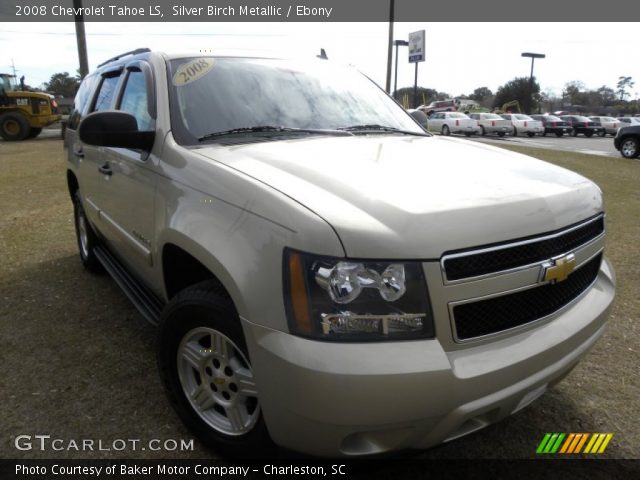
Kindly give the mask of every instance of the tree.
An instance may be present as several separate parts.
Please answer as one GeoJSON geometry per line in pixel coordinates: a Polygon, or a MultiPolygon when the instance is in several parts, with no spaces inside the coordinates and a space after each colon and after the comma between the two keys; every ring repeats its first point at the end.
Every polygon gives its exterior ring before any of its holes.
{"type": "MultiPolygon", "coordinates": [[[[399,103],[408,108],[412,108],[416,105],[428,104],[433,101],[439,100],[443,93],[436,91],[438,90],[428,88],[420,87],[417,88],[417,104],[414,100],[414,87],[405,87],[399,89],[394,93],[394,97],[399,103]]],[[[447,96],[443,97],[446,98],[450,98],[447,96]]],[[[445,93],[444,95],[449,95],[445,93]]]]}
{"type": "Polygon", "coordinates": [[[564,103],[571,105],[582,105],[585,101],[585,96],[583,91],[585,87],[584,83],[580,81],[572,81],[567,83],[566,82],[563,92],[563,97],[564,103]]]}
{"type": "Polygon", "coordinates": [[[616,91],[620,96],[620,100],[623,101],[625,96],[630,95],[627,93],[627,89],[632,89],[635,84],[631,76],[620,76],[616,86],[618,87],[616,91]]]}
{"type": "Polygon", "coordinates": [[[541,98],[540,93],[540,86],[534,77],[531,83],[531,93],[530,90],[530,82],[529,77],[517,77],[498,88],[494,99],[493,106],[498,108],[510,101],[517,100],[523,107],[530,104],[529,100],[531,97],[531,106],[527,109],[530,113],[537,110],[541,98]]]}
{"type": "Polygon", "coordinates": [[[468,95],[470,99],[479,102],[477,103],[482,103],[487,97],[491,97],[494,93],[487,87],[480,87],[475,89],[471,95],[468,95]]]}
{"type": "Polygon", "coordinates": [[[598,88],[597,92],[600,97],[602,106],[608,106],[613,104],[616,100],[615,91],[611,88],[604,85],[598,88]]]}
{"type": "Polygon", "coordinates": [[[68,72],[62,72],[60,73],[56,73],[52,75],[48,83],[45,84],[46,90],[51,92],[56,95],[61,95],[64,97],[73,97],[75,94],[80,84],[80,80],[77,76],[72,78],[68,72]]]}

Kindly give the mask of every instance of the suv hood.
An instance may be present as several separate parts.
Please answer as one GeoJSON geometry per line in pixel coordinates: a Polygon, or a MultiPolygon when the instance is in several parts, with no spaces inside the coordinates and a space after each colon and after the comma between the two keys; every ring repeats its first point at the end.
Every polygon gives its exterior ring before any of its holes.
{"type": "Polygon", "coordinates": [[[325,219],[337,232],[349,257],[399,259],[436,259],[446,251],[494,243],[552,231],[580,221],[602,211],[601,192],[597,186],[580,175],[529,157],[486,145],[461,139],[391,135],[363,135],[352,137],[317,137],[229,146],[214,145],[198,148],[193,151],[257,179],[285,194],[325,219]]]}

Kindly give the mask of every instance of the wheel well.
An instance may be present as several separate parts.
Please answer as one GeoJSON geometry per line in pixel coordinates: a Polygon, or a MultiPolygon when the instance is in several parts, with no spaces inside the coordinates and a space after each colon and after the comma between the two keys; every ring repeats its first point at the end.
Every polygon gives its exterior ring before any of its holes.
{"type": "Polygon", "coordinates": [[[76,177],[72,171],[68,170],[67,171],[67,182],[69,193],[72,199],[73,199],[79,187],[79,185],[76,177]]]}
{"type": "Polygon", "coordinates": [[[217,282],[226,295],[230,298],[229,294],[217,277],[204,265],[191,255],[176,245],[168,244],[163,247],[162,260],[165,288],[168,298],[172,298],[181,291],[188,287],[206,280],[212,280],[217,282]]]}

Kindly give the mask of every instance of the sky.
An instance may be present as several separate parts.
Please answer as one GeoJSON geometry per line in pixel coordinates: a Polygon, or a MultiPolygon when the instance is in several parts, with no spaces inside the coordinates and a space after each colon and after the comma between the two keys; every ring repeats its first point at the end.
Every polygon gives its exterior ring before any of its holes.
{"type": "MultiPolygon", "coordinates": [[[[486,86],[495,93],[498,87],[517,76],[529,76],[531,59],[521,57],[522,52],[544,53],[546,58],[535,61],[534,73],[543,91],[560,95],[566,82],[581,81],[590,90],[605,85],[615,89],[619,76],[632,76],[636,83],[630,98],[640,97],[640,63],[634,54],[631,62],[628,49],[639,41],[630,37],[640,31],[640,23],[417,23],[394,23],[394,38],[407,40],[410,32],[426,30],[426,60],[418,65],[418,85],[456,95],[472,93],[475,88],[486,86]]],[[[90,71],[105,60],[126,51],[141,47],[168,52],[197,52],[201,49],[239,53],[249,51],[260,54],[290,57],[316,56],[323,47],[332,61],[355,66],[384,88],[386,82],[388,23],[258,23],[109,23],[87,22],[86,27],[90,71]]],[[[12,72],[12,63],[28,85],[39,86],[57,72],[75,73],[78,65],[74,23],[70,22],[51,23],[0,23],[0,72],[12,72]]],[[[399,47],[398,88],[413,86],[415,66],[408,63],[407,47],[399,47]]]]}

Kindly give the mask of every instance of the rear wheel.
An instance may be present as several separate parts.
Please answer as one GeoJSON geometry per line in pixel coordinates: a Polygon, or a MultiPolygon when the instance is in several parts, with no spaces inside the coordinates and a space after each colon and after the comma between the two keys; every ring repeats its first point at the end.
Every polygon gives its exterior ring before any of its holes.
{"type": "Polygon", "coordinates": [[[159,331],[157,356],[159,368],[171,403],[182,420],[197,437],[210,447],[225,455],[238,456],[269,456],[275,449],[263,421],[254,374],[237,312],[227,294],[216,282],[206,281],[181,291],[168,305],[163,313],[159,331]]]}
{"type": "Polygon", "coordinates": [[[95,248],[99,243],[98,239],[86,217],[80,199],[80,194],[76,192],[73,199],[74,209],[74,219],[76,236],[81,262],[86,269],[93,273],[99,273],[103,271],[102,265],[95,254],[95,248]]]}
{"type": "Polygon", "coordinates": [[[30,126],[24,116],[18,113],[8,113],[0,116],[0,136],[7,141],[19,141],[26,138],[30,131],[30,126]]]}
{"type": "Polygon", "coordinates": [[[628,137],[621,142],[620,149],[621,155],[626,158],[634,158],[640,156],[640,142],[638,138],[628,137]]]}
{"type": "Polygon", "coordinates": [[[498,132],[498,136],[500,137],[504,137],[505,136],[505,132],[498,132]]]}
{"type": "Polygon", "coordinates": [[[448,126],[446,125],[445,125],[442,127],[441,134],[445,136],[449,136],[450,134],[450,130],[448,126]]]}
{"type": "Polygon", "coordinates": [[[544,137],[546,137],[547,133],[545,130],[541,135],[544,137]]]}

